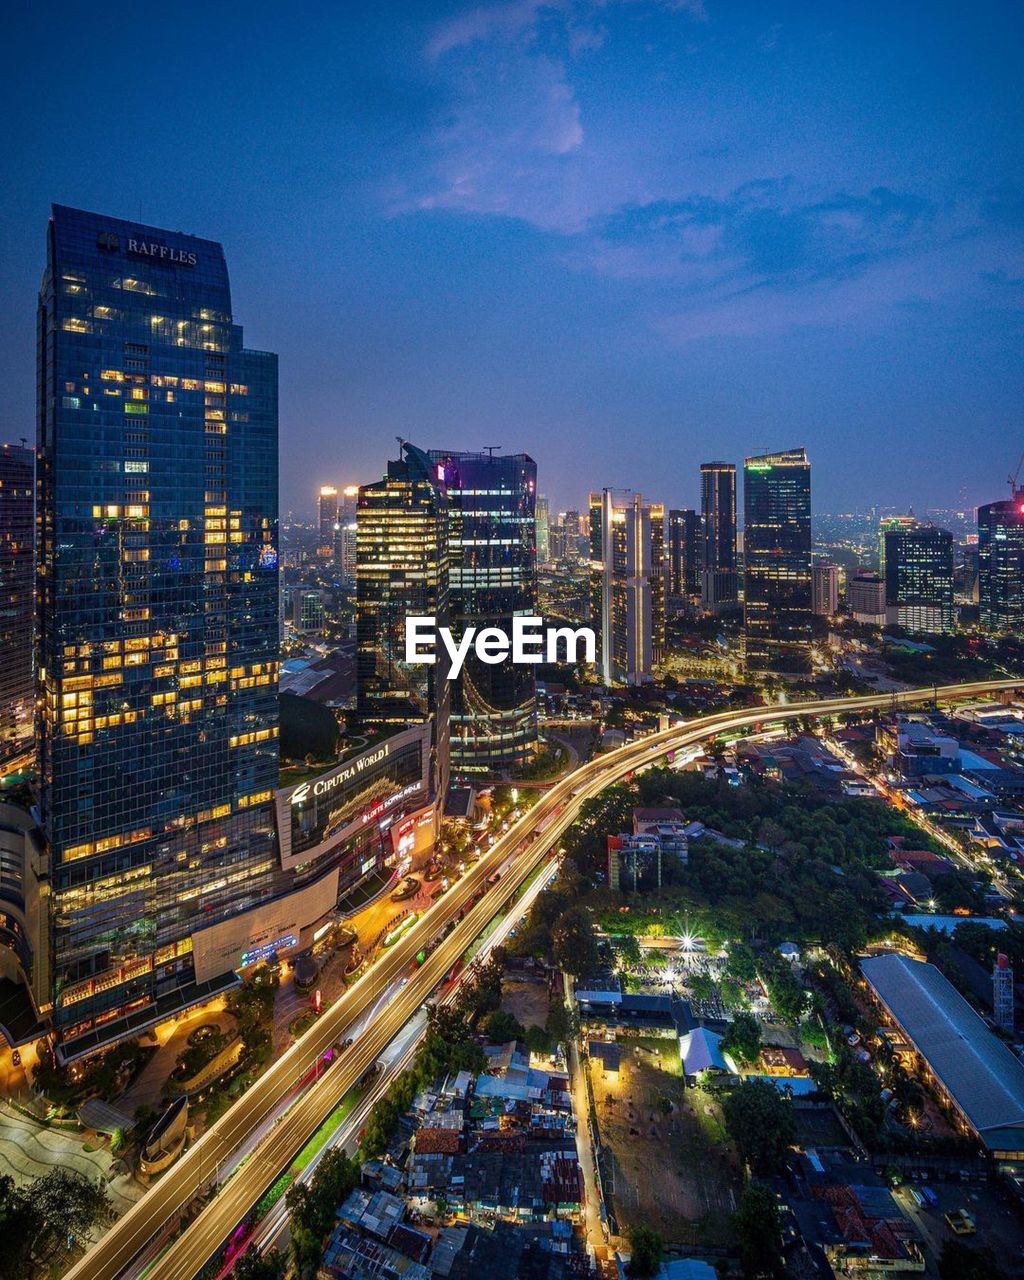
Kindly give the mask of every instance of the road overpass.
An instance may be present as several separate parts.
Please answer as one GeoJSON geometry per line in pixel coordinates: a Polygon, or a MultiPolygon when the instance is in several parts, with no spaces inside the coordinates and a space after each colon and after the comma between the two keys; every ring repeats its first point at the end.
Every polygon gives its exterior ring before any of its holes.
{"type": "Polygon", "coordinates": [[[928,687],[895,693],[770,705],[723,712],[685,722],[594,758],[554,784],[437,903],[286,1051],[200,1139],[68,1272],[68,1280],[112,1280],[204,1190],[217,1182],[219,1166],[238,1149],[252,1144],[253,1150],[204,1209],[146,1273],[150,1280],[192,1280],[346,1094],[360,1079],[487,924],[555,848],[587,799],[667,754],[727,732],[814,715],[826,716],[972,698],[1024,686],[1023,679],[928,687]],[[282,1102],[389,984],[408,974],[408,981],[329,1068],[280,1115],[282,1102]],[[414,965],[419,951],[430,950],[421,968],[414,965]]]}

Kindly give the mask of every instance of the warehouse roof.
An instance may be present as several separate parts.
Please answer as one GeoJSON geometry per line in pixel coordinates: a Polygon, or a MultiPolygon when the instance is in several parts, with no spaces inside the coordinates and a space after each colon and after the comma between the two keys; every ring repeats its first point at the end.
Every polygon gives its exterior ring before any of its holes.
{"type": "Polygon", "coordinates": [[[860,968],[877,995],[929,1065],[932,1071],[979,1134],[1002,1128],[1024,1126],[1024,1064],[988,1028],[985,1023],[934,965],[917,961],[900,954],[887,954],[862,959],[860,968]]]}

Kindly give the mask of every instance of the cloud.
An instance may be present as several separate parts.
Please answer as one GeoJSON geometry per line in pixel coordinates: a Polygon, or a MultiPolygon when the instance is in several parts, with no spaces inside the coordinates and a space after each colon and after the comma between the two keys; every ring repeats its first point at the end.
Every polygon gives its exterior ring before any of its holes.
{"type": "Polygon", "coordinates": [[[584,113],[572,79],[576,64],[603,47],[610,36],[605,21],[614,10],[646,8],[683,14],[691,20],[706,21],[703,0],[508,0],[472,7],[443,22],[431,34],[424,51],[427,65],[450,108],[429,137],[425,168],[405,180],[403,193],[392,205],[393,211],[446,209],[520,219],[544,230],[573,234],[595,215],[609,212],[636,190],[631,160],[586,148],[584,113]]]}
{"type": "Polygon", "coordinates": [[[862,193],[845,191],[808,195],[790,178],[745,183],[723,199],[698,194],[682,201],[660,201],[621,209],[575,238],[564,258],[574,268],[640,289],[650,325],[674,343],[717,337],[744,337],[807,327],[840,326],[849,322],[884,323],[901,314],[942,303],[1011,309],[1024,262],[1024,249],[1011,231],[993,232],[985,222],[1012,223],[1013,200],[989,198],[982,206],[941,208],[918,194],[877,187],[862,193]]]}
{"type": "Polygon", "coordinates": [[[510,2],[472,8],[440,25],[433,34],[426,47],[426,56],[434,62],[455,50],[483,42],[492,41],[508,42],[532,35],[541,10],[562,7],[539,0],[510,0],[510,2]]]}

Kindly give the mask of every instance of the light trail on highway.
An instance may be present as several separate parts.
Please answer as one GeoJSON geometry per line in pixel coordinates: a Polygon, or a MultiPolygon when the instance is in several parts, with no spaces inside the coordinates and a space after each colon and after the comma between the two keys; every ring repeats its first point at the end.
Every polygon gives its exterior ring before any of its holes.
{"type": "MultiPolygon", "coordinates": [[[[374,1081],[372,1087],[302,1172],[297,1182],[309,1182],[325,1152],[335,1147],[350,1149],[361,1131],[372,1108],[384,1095],[398,1076],[411,1065],[427,1027],[426,1017],[418,1017],[401,1031],[382,1057],[385,1068],[374,1081]]],[[[510,933],[527,914],[538,896],[552,881],[558,868],[556,863],[550,863],[533,882],[483,944],[472,965],[461,971],[456,982],[446,987],[437,1004],[452,1003],[465,982],[473,977],[477,965],[487,958],[494,948],[503,945],[510,933]]],[[[287,1224],[287,1207],[283,1197],[254,1231],[251,1240],[261,1253],[278,1246],[287,1224]]]]}
{"type": "Polygon", "coordinates": [[[191,1280],[293,1159],[350,1088],[358,1082],[469,946],[557,845],[587,799],[670,753],[732,730],[809,716],[832,716],[851,712],[906,708],[930,702],[972,698],[1024,686],[1024,680],[1009,679],[799,703],[775,704],[718,713],[679,724],[594,758],[558,781],[334,1004],[248,1090],[68,1272],[68,1280],[116,1280],[136,1257],[216,1179],[218,1167],[262,1129],[297,1083],[398,978],[408,975],[408,981],[366,1026],[361,1036],[276,1120],[242,1165],[147,1273],[152,1280],[191,1280]],[[411,969],[420,950],[428,952],[422,967],[411,969]]]}

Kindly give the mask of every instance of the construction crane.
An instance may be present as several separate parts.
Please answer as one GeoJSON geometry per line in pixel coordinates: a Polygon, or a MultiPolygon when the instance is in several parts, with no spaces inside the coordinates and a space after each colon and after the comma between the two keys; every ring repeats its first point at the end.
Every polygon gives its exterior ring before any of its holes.
{"type": "Polygon", "coordinates": [[[1018,481],[1022,468],[1024,468],[1024,453],[1022,453],[1016,469],[1013,474],[1009,476],[1007,481],[1011,491],[1011,499],[1015,500],[1018,496],[1020,489],[1018,481]]]}

